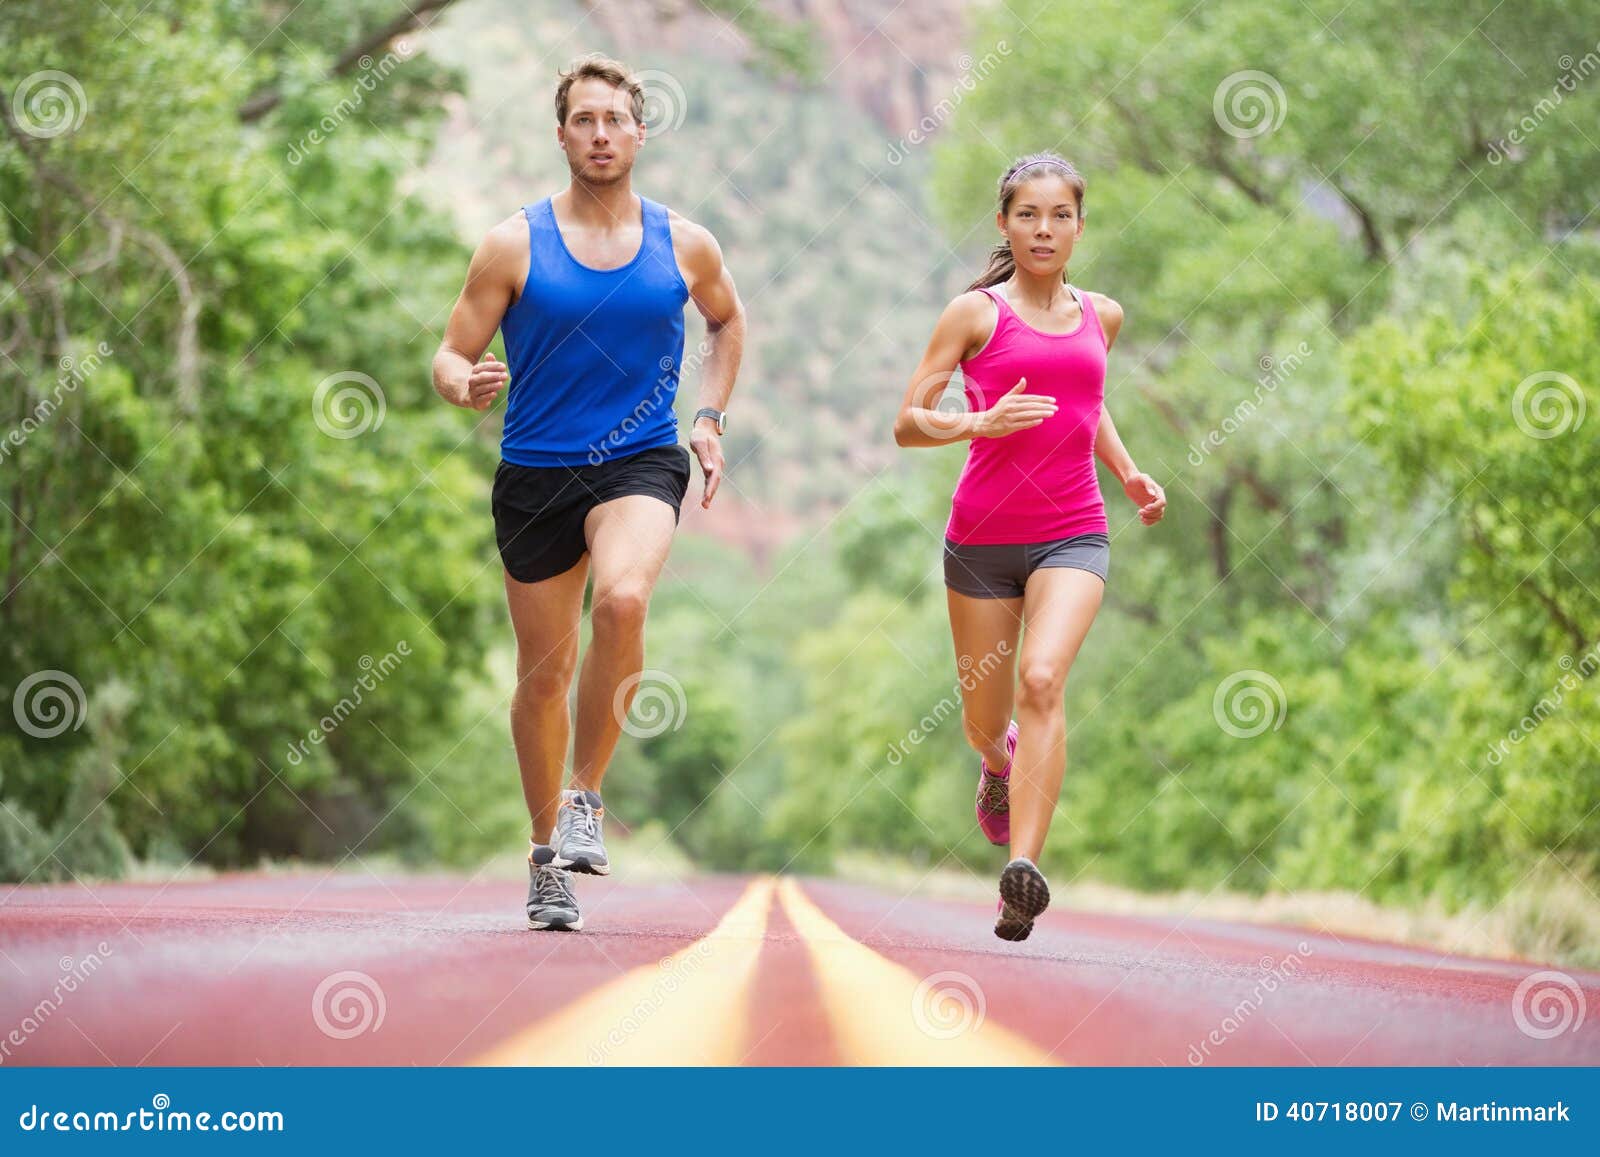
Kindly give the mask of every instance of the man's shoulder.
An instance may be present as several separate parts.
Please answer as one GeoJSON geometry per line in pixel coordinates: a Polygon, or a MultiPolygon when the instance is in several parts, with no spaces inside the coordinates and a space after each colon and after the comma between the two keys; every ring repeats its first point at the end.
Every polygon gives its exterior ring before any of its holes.
{"type": "Polygon", "coordinates": [[[673,247],[677,253],[680,264],[687,270],[692,270],[714,276],[721,265],[722,259],[721,249],[710,230],[666,206],[673,247]]]}
{"type": "Polygon", "coordinates": [[[669,206],[663,205],[675,243],[699,247],[716,247],[716,241],[709,229],[685,216],[669,206]]]}
{"type": "Polygon", "coordinates": [[[485,236],[485,242],[495,248],[526,246],[527,222],[523,208],[519,209],[503,218],[490,227],[485,236]]]}

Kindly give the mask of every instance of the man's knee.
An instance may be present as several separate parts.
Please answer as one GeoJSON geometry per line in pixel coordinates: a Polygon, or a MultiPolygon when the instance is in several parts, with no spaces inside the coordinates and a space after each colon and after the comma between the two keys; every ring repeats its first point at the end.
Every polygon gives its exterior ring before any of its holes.
{"type": "Polygon", "coordinates": [[[543,703],[565,700],[570,690],[575,670],[575,657],[566,655],[525,655],[523,648],[519,647],[518,676],[518,694],[523,700],[543,703]]]}
{"type": "Polygon", "coordinates": [[[604,590],[596,590],[591,612],[591,619],[596,636],[612,636],[638,634],[643,631],[651,592],[646,585],[637,583],[622,583],[604,590]]]}

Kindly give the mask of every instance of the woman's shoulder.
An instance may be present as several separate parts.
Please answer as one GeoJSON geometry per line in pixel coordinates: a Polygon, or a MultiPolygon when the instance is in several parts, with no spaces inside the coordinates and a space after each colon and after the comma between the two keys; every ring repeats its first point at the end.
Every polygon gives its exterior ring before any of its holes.
{"type": "Polygon", "coordinates": [[[1123,308],[1117,301],[1105,294],[1086,289],[1080,290],[1090,301],[1096,313],[1104,324],[1120,325],[1123,318],[1123,308]]]}
{"type": "Polygon", "coordinates": [[[983,289],[969,289],[952,298],[945,308],[944,317],[976,322],[981,322],[993,318],[996,307],[992,296],[983,289]]]}
{"type": "Polygon", "coordinates": [[[962,292],[950,300],[940,318],[940,326],[953,331],[962,339],[963,346],[969,349],[987,339],[997,323],[998,309],[992,297],[980,288],[962,292]]]}

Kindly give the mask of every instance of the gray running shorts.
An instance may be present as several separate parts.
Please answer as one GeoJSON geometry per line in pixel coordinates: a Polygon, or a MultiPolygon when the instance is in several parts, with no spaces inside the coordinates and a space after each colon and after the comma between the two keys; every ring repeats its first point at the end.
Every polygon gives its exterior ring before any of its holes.
{"type": "Polygon", "coordinates": [[[1106,581],[1108,572],[1110,550],[1108,536],[1102,533],[1089,533],[1046,542],[1027,544],[959,544],[945,539],[944,574],[947,587],[967,596],[981,598],[1015,598],[1023,595],[1027,579],[1034,570],[1043,567],[1068,567],[1090,571],[1106,581]]]}

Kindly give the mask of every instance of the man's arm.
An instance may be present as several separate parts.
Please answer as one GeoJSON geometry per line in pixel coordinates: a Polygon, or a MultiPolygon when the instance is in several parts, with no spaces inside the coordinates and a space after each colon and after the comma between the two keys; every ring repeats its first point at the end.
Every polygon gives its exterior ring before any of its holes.
{"type": "MultiPolygon", "coordinates": [[[[746,333],[745,312],[719,246],[709,231],[681,217],[673,216],[672,227],[676,236],[681,236],[680,264],[692,299],[707,323],[707,351],[703,364],[696,408],[726,409],[734,387],[746,333]]],[[[708,509],[719,486],[725,464],[719,434],[710,418],[695,421],[689,442],[704,472],[702,507],[708,509]]]]}
{"type": "Polygon", "coordinates": [[[487,410],[510,379],[506,367],[486,351],[512,299],[525,257],[525,232],[520,214],[498,225],[487,234],[473,255],[465,284],[448,320],[446,332],[432,363],[433,385],[442,398],[454,405],[479,411],[487,410]]]}

